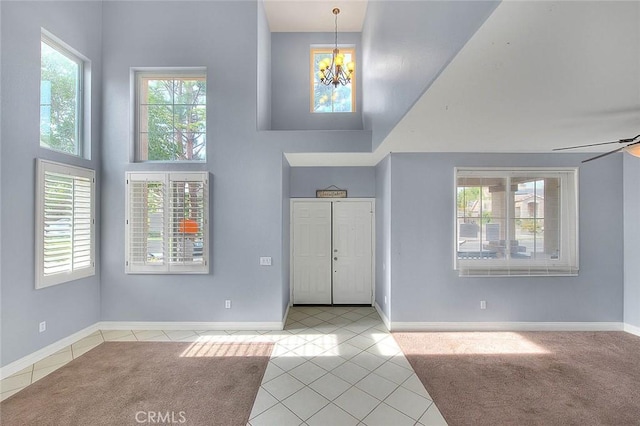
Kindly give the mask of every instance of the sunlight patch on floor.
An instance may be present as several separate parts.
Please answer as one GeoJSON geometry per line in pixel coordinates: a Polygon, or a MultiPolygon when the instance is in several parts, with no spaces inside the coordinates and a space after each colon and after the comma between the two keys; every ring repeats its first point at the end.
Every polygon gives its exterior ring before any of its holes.
{"type": "Polygon", "coordinates": [[[515,332],[431,332],[433,345],[417,349],[412,353],[407,353],[407,355],[478,355],[483,354],[487,355],[498,354],[547,354],[551,352],[515,332]]]}
{"type": "Polygon", "coordinates": [[[218,343],[217,342],[196,342],[189,346],[179,357],[192,358],[215,357],[245,357],[270,356],[270,346],[264,344],[238,343],[218,343]]]}

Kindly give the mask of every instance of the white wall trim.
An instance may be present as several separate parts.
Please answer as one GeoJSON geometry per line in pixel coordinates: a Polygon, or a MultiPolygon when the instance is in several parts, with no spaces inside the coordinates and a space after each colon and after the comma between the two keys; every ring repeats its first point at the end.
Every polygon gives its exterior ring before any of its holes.
{"type": "Polygon", "coordinates": [[[387,330],[391,330],[391,323],[388,317],[387,317],[382,309],[377,302],[376,300],[373,305],[381,318],[387,330]]]}
{"type": "Polygon", "coordinates": [[[284,330],[286,322],[289,312],[291,305],[291,303],[290,302],[287,306],[285,313],[281,322],[281,326],[279,330],[284,330]]]}
{"type": "Polygon", "coordinates": [[[59,351],[72,344],[90,335],[99,330],[98,323],[97,323],[79,331],[57,341],[51,344],[0,368],[0,379],[4,379],[59,351]]]}
{"type": "Polygon", "coordinates": [[[282,321],[270,322],[181,322],[141,321],[102,321],[97,324],[100,330],[282,330],[282,321]]]}
{"type": "Polygon", "coordinates": [[[390,330],[393,331],[621,331],[627,328],[620,322],[392,322],[390,330]]]}
{"type": "Polygon", "coordinates": [[[625,322],[624,327],[624,331],[637,336],[640,336],[640,327],[635,326],[630,324],[626,324],[625,322]]]}

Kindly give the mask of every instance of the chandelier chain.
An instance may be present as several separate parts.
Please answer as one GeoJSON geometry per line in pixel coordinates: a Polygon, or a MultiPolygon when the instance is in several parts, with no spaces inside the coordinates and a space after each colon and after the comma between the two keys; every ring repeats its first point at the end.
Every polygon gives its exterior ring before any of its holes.
{"type": "Polygon", "coordinates": [[[320,83],[326,85],[333,85],[336,87],[339,85],[347,85],[351,82],[355,67],[355,64],[352,58],[349,63],[344,63],[345,58],[343,54],[340,53],[338,46],[338,15],[340,12],[340,8],[335,8],[331,11],[334,15],[334,48],[330,59],[326,58],[320,62],[318,72],[320,83]]]}
{"type": "Polygon", "coordinates": [[[338,43],[338,23],[337,25],[338,14],[335,14],[335,49],[337,49],[338,43]]]}

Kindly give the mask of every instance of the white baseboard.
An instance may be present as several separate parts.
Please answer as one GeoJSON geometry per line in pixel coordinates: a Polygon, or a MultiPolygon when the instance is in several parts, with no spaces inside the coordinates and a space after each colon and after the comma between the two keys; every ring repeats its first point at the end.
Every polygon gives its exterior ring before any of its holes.
{"type": "MultiPolygon", "coordinates": [[[[289,311],[289,306],[281,322],[136,322],[106,321],[98,322],[0,368],[0,379],[4,379],[86,337],[99,330],[277,330],[283,330],[289,311]]],[[[386,327],[392,331],[623,331],[640,336],[640,327],[616,322],[390,322],[379,305],[375,303],[375,307],[386,327]]]]}
{"type": "Polygon", "coordinates": [[[272,322],[176,322],[148,321],[102,321],[97,324],[99,329],[104,330],[282,330],[282,321],[272,322]]]}
{"type": "Polygon", "coordinates": [[[391,323],[388,317],[387,317],[382,309],[377,302],[374,302],[374,306],[376,310],[381,318],[387,330],[391,330],[391,323]]]}
{"type": "Polygon", "coordinates": [[[624,326],[624,331],[637,336],[640,336],[640,327],[635,326],[628,324],[625,323],[624,326]]]}
{"type": "Polygon", "coordinates": [[[72,344],[90,335],[99,330],[98,323],[96,323],[84,329],[72,334],[36,351],[0,368],[0,379],[4,379],[59,351],[72,344]]]}
{"type": "Polygon", "coordinates": [[[390,331],[621,331],[626,328],[619,322],[391,322],[390,331]]]}
{"type": "Polygon", "coordinates": [[[51,344],[0,368],[0,380],[8,377],[53,354],[99,330],[277,330],[282,330],[288,314],[288,308],[282,321],[274,322],[153,322],[101,321],[51,344]]]}

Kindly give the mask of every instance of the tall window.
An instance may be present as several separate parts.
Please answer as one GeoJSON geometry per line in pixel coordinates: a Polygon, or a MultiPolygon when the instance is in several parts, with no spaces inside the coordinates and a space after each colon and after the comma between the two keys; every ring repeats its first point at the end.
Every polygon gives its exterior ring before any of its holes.
{"type": "Polygon", "coordinates": [[[43,34],[41,41],[41,71],[40,94],[40,146],[73,155],[82,156],[82,116],[83,60],[43,34]]]}
{"type": "MultiPolygon", "coordinates": [[[[356,98],[356,92],[355,88],[356,80],[354,75],[351,82],[345,86],[341,85],[335,86],[321,83],[317,73],[319,69],[319,62],[326,58],[332,59],[333,48],[312,48],[310,56],[311,58],[310,71],[311,93],[311,112],[322,113],[349,112],[355,112],[356,98]]],[[[355,48],[340,48],[340,53],[344,54],[344,64],[355,61],[355,48]]]]}
{"type": "Polygon", "coordinates": [[[578,270],[577,213],[577,169],[550,170],[544,169],[456,169],[456,267],[461,275],[576,275],[578,270]]]}
{"type": "Polygon", "coordinates": [[[204,172],[180,172],[158,173],[129,172],[126,177],[127,191],[126,244],[126,273],[208,273],[208,174],[204,172]]]}
{"type": "Polygon", "coordinates": [[[135,72],[136,88],[136,160],[141,161],[206,161],[206,75],[204,71],[171,72],[159,70],[158,72],[135,72]]]}
{"type": "Polygon", "coordinates": [[[41,288],[93,275],[95,274],[94,250],[95,244],[95,220],[94,215],[95,175],[93,170],[65,165],[38,159],[37,166],[36,233],[36,288],[41,288]]]}

